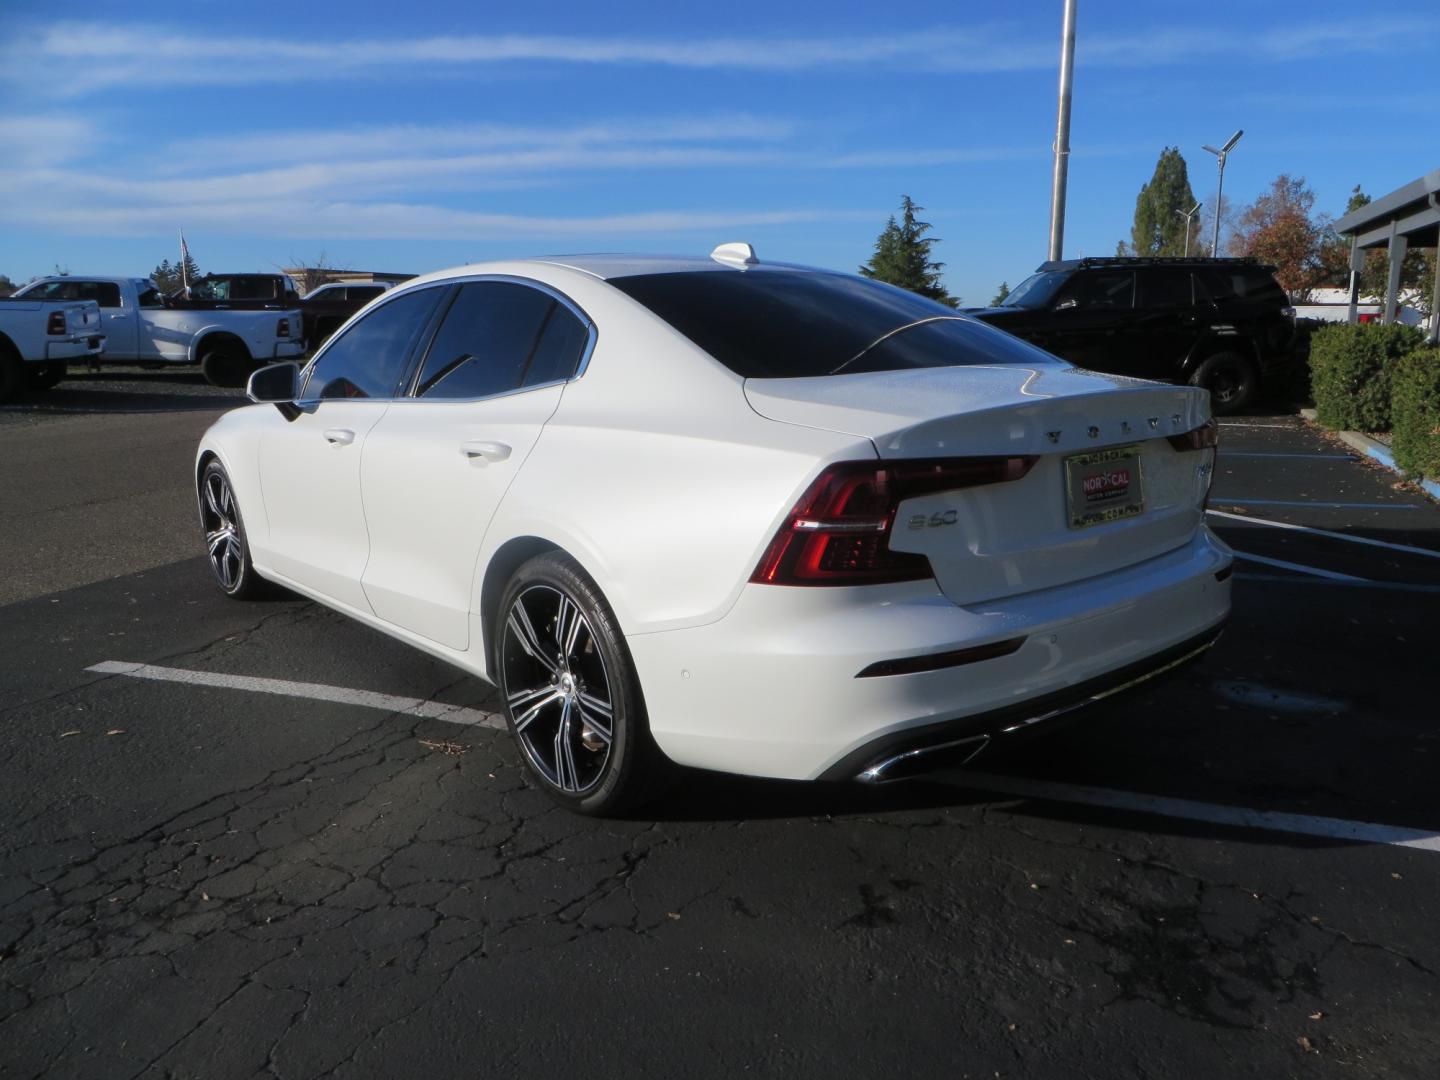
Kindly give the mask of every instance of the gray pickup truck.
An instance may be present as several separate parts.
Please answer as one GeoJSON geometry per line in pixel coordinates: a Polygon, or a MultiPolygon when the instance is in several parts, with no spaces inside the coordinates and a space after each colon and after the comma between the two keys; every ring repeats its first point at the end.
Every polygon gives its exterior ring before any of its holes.
{"type": "Polygon", "coordinates": [[[0,402],[9,401],[26,390],[43,390],[53,386],[64,377],[68,361],[101,355],[105,340],[98,304],[93,300],[45,300],[32,297],[0,297],[0,402]]]}

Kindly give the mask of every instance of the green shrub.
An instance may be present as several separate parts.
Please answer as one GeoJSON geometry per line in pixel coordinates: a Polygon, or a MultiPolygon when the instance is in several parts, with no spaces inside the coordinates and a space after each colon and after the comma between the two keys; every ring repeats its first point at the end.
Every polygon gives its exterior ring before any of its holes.
{"type": "Polygon", "coordinates": [[[1391,376],[1399,358],[1419,348],[1423,342],[1423,334],[1417,327],[1335,324],[1316,331],[1310,343],[1310,363],[1312,390],[1320,423],[1334,430],[1387,431],[1391,429],[1391,376]]]}
{"type": "Polygon", "coordinates": [[[1396,367],[1392,381],[1393,436],[1392,449],[1397,464],[1410,476],[1420,475],[1433,480],[1440,480],[1440,348],[1421,348],[1404,357],[1396,367]]]}

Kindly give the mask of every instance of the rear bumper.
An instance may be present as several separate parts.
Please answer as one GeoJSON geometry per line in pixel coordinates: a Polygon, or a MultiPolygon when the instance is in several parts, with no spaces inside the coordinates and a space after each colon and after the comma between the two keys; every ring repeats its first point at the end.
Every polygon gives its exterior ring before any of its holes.
{"type": "Polygon", "coordinates": [[[272,358],[278,361],[293,359],[304,355],[305,345],[303,340],[290,340],[288,341],[278,341],[274,346],[272,358]]]}
{"type": "Polygon", "coordinates": [[[963,607],[949,601],[932,582],[852,589],[813,589],[749,585],[726,617],[708,626],[632,636],[627,640],[641,679],[653,734],[660,748],[678,764],[794,780],[854,775],[890,747],[943,735],[989,734],[1064,705],[1086,704],[1108,686],[1126,683],[1134,670],[1165,665],[1161,658],[1218,632],[1230,608],[1230,550],[1202,526],[1185,546],[1134,566],[1067,585],[963,607]],[[871,664],[980,647],[1023,637],[1023,644],[1009,654],[929,671],[857,678],[871,664]]]}
{"type": "Polygon", "coordinates": [[[106,339],[104,335],[75,335],[65,338],[46,340],[46,361],[61,361],[98,355],[103,352],[106,339]]]}

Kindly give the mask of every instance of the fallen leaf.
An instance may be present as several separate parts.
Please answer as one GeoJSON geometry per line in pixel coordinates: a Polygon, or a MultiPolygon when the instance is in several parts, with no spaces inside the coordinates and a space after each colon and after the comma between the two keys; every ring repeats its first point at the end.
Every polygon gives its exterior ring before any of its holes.
{"type": "Polygon", "coordinates": [[[1039,890],[1041,886],[1038,883],[1033,882],[1029,883],[1029,888],[1033,890],[1039,890]]]}
{"type": "Polygon", "coordinates": [[[1308,1038],[1304,1036],[1300,1036],[1296,1041],[1306,1053],[1320,1053],[1308,1038]]]}
{"type": "Polygon", "coordinates": [[[1012,1033],[1016,1031],[1018,1027],[1017,1023],[1012,1022],[1007,1025],[1007,1031],[1012,1033]]]}
{"type": "Polygon", "coordinates": [[[1321,1011],[1317,1011],[1309,1014],[1309,1019],[1316,1021],[1323,1019],[1325,1014],[1321,1011]]]}
{"type": "Polygon", "coordinates": [[[81,734],[82,732],[78,730],[71,730],[61,733],[60,738],[65,738],[81,734]]]}
{"type": "Polygon", "coordinates": [[[1401,880],[1402,876],[1399,872],[1392,872],[1390,876],[1396,880],[1401,880]]]}
{"type": "Polygon", "coordinates": [[[125,729],[113,728],[104,732],[108,736],[112,736],[125,733],[125,729]]]}
{"type": "Polygon", "coordinates": [[[677,921],[682,918],[681,914],[677,912],[667,912],[666,917],[673,921],[677,921]]]}
{"type": "Polygon", "coordinates": [[[469,747],[448,740],[436,741],[420,739],[419,744],[427,748],[440,751],[448,756],[458,756],[467,752],[469,747]]]}
{"type": "Polygon", "coordinates": [[[1074,946],[1076,943],[1074,939],[1067,938],[1062,942],[1068,946],[1074,946]]]}
{"type": "Polygon", "coordinates": [[[209,901],[210,897],[208,893],[202,890],[201,895],[202,901],[209,901]]]}

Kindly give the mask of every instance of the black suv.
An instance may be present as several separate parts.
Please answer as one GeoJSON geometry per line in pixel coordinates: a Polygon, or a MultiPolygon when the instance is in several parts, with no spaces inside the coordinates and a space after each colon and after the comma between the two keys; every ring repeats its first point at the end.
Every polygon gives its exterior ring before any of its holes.
{"type": "Polygon", "coordinates": [[[1006,297],[1002,307],[976,310],[969,313],[1084,368],[1133,377],[1186,383],[1210,389],[1215,413],[1236,412],[1256,400],[1267,383],[1275,382],[1300,354],[1292,307],[1269,267],[1250,259],[1088,258],[1047,262],[1006,297]]]}

